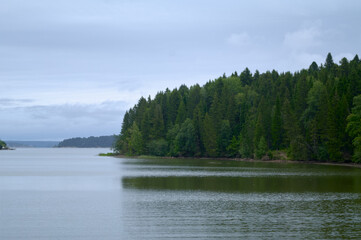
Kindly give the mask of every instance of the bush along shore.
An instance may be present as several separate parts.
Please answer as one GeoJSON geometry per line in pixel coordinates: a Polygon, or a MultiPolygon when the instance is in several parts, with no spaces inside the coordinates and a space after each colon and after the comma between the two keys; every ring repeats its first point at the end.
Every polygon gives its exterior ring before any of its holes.
{"type": "Polygon", "coordinates": [[[189,87],[183,85],[178,88],[158,92],[154,98],[140,98],[137,104],[125,113],[120,134],[117,138],[114,153],[126,155],[146,155],[176,157],[197,157],[259,159],[277,159],[276,152],[282,150],[288,159],[303,161],[330,162],[348,162],[361,163],[361,61],[357,55],[351,60],[343,58],[337,65],[329,52],[324,64],[319,65],[313,61],[308,69],[303,69],[295,73],[271,71],[261,73],[257,71],[253,73],[247,68],[239,74],[235,72],[228,76],[224,75],[201,86],[197,84],[189,87]]]}

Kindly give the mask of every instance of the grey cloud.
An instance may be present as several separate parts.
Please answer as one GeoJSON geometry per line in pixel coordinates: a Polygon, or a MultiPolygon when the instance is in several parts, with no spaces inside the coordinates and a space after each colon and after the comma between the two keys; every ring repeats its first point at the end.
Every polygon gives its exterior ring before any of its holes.
{"type": "Polygon", "coordinates": [[[286,33],[284,41],[284,44],[288,47],[295,51],[301,51],[308,50],[311,48],[318,47],[322,45],[322,40],[321,42],[320,37],[322,34],[319,28],[315,27],[309,27],[311,28],[306,28],[298,30],[294,32],[288,33],[286,33]]]}
{"type": "Polygon", "coordinates": [[[1,111],[2,115],[0,127],[1,138],[10,140],[23,139],[44,139],[60,140],[64,138],[74,137],[78,136],[85,137],[92,135],[96,136],[105,135],[118,134],[120,130],[122,122],[122,118],[125,112],[122,101],[111,101],[98,104],[90,105],[79,105],[81,104],[71,105],[67,104],[61,105],[18,107],[4,109],[1,111]]]}
{"type": "Polygon", "coordinates": [[[0,108],[3,107],[15,106],[21,104],[27,103],[31,103],[35,101],[32,99],[18,99],[4,98],[0,98],[0,108]]]}
{"type": "Polygon", "coordinates": [[[121,117],[126,109],[136,103],[138,95],[146,97],[166,88],[177,87],[182,84],[192,85],[196,83],[202,84],[223,74],[243,71],[246,66],[252,71],[261,70],[296,71],[309,66],[312,61],[323,62],[328,52],[332,53],[335,59],[342,55],[350,56],[361,55],[360,15],[361,1],[323,0],[318,1],[304,0],[287,1],[281,0],[268,1],[256,0],[247,2],[234,0],[165,1],[161,0],[150,1],[144,0],[129,1],[103,0],[52,1],[44,0],[13,0],[0,2],[0,97],[1,116],[0,121],[0,133],[10,136],[41,138],[46,137],[56,138],[57,134],[65,137],[84,136],[118,132],[121,127],[121,117]],[[101,100],[123,100],[96,104],[66,104],[85,102],[87,97],[98,94],[101,100]],[[58,104],[49,106],[40,105],[48,99],[58,104]],[[26,98],[34,98],[36,102],[25,102],[26,98]]]}
{"type": "Polygon", "coordinates": [[[248,33],[244,32],[240,33],[233,33],[227,38],[227,42],[232,45],[237,46],[246,46],[250,44],[252,39],[251,38],[248,33]]]}
{"type": "Polygon", "coordinates": [[[122,106],[127,106],[126,102],[120,101],[110,101],[99,104],[68,104],[60,105],[38,106],[33,106],[23,109],[30,113],[34,118],[39,119],[53,119],[57,118],[68,119],[69,121],[84,120],[84,119],[106,123],[114,121],[124,114],[125,110],[122,106]]]}

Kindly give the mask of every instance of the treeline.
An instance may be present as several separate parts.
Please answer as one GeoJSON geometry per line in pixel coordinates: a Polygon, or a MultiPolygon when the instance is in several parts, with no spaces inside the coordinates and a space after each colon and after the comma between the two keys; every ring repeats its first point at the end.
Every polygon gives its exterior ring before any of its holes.
{"type": "Polygon", "coordinates": [[[114,136],[104,136],[96,137],[92,136],[87,138],[82,138],[78,137],[76,138],[66,139],[60,142],[57,147],[67,147],[86,148],[96,148],[100,147],[105,148],[110,148],[114,145],[116,137],[114,136]]]}
{"type": "Polygon", "coordinates": [[[280,73],[274,70],[263,73],[256,72],[252,74],[247,67],[240,75],[236,72],[229,76],[223,76],[208,82],[202,87],[197,84],[189,88],[184,85],[171,91],[167,89],[159,93],[152,99],[141,98],[135,106],[125,113],[121,131],[116,143],[115,149],[118,153],[132,155],[144,154],[161,156],[220,157],[262,158],[266,156],[271,158],[276,149],[286,151],[289,158],[297,160],[336,161],[361,161],[361,96],[358,101],[357,95],[361,94],[361,62],[356,54],[352,62],[343,57],[339,64],[335,64],[331,54],[328,54],[325,63],[319,66],[314,62],[306,69],[293,73],[288,72],[280,73]],[[355,107],[352,106],[355,97],[355,107]]]}

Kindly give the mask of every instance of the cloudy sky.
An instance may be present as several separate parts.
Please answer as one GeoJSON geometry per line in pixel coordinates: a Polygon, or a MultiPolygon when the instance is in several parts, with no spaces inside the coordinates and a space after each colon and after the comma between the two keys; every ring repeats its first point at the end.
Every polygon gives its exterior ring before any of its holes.
{"type": "Polygon", "coordinates": [[[207,0],[158,1],[146,0],[64,0],[60,1],[38,0],[0,0],[0,139],[11,140],[61,140],[65,138],[107,135],[119,133],[124,112],[135,104],[141,96],[154,96],[157,91],[174,88],[183,84],[192,85],[197,83],[202,84],[225,73],[229,75],[235,71],[241,72],[247,66],[253,73],[257,68],[261,72],[274,69],[280,72],[287,71],[293,72],[309,66],[312,62],[323,63],[329,51],[337,62],[343,57],[350,59],[361,52],[361,0],[275,0],[271,1],[207,0]]]}

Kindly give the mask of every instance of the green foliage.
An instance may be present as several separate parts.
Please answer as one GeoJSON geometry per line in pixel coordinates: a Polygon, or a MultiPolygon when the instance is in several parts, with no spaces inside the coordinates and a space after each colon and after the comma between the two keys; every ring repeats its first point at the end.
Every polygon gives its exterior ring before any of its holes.
{"type": "Polygon", "coordinates": [[[341,162],[344,160],[343,153],[349,147],[347,143],[350,141],[345,130],[346,130],[346,126],[347,122],[345,120],[349,114],[347,101],[345,95],[340,99],[337,94],[336,94],[330,102],[328,117],[327,128],[327,140],[326,144],[328,153],[329,153],[329,157],[331,161],[336,161],[341,162]]]}
{"type": "Polygon", "coordinates": [[[306,109],[303,115],[303,122],[305,127],[307,131],[307,139],[311,148],[311,151],[314,159],[323,161],[327,159],[327,154],[325,153],[324,146],[327,140],[327,136],[328,108],[329,106],[327,92],[326,88],[323,83],[319,81],[315,81],[312,87],[308,93],[307,100],[308,107],[306,109]]]}
{"type": "Polygon", "coordinates": [[[295,137],[290,140],[290,142],[288,154],[292,160],[299,160],[304,161],[309,159],[308,154],[307,144],[305,140],[302,135],[296,135],[295,137]]]}
{"type": "Polygon", "coordinates": [[[223,120],[221,123],[220,131],[218,139],[218,144],[219,154],[222,156],[226,156],[228,155],[227,148],[231,139],[232,135],[232,133],[230,125],[229,120],[223,120]]]}
{"type": "Polygon", "coordinates": [[[361,161],[361,100],[355,98],[351,116],[349,113],[354,97],[361,93],[361,62],[357,55],[353,60],[342,59],[339,65],[333,62],[332,54],[328,54],[324,65],[318,65],[314,62],[306,69],[293,73],[288,72],[280,73],[274,70],[263,73],[256,71],[252,74],[247,67],[240,75],[236,72],[227,78],[225,74],[217,79],[208,81],[204,86],[195,85],[190,87],[183,85],[172,90],[167,89],[163,92],[158,92],[154,99],[141,98],[136,105],[125,113],[121,131],[115,145],[115,151],[119,153],[137,155],[141,154],[163,156],[187,156],[261,158],[272,151],[283,149],[289,159],[324,161],[348,161],[354,154],[353,161],[361,161]]]}
{"type": "Polygon", "coordinates": [[[176,147],[179,156],[193,156],[196,150],[196,139],[195,130],[191,119],[187,118],[183,124],[181,126],[177,134],[175,139],[176,147]]]}
{"type": "Polygon", "coordinates": [[[164,139],[157,139],[159,140],[154,140],[150,141],[147,145],[149,155],[150,154],[156,156],[165,156],[168,152],[169,151],[168,146],[168,142],[164,139]]]}
{"type": "Polygon", "coordinates": [[[164,130],[165,129],[162,110],[160,104],[155,104],[155,105],[151,107],[151,112],[153,112],[154,113],[149,116],[151,116],[149,122],[150,120],[151,125],[149,133],[149,138],[152,139],[159,139],[165,137],[164,130]]]}
{"type": "Polygon", "coordinates": [[[177,136],[180,129],[179,125],[177,124],[175,125],[169,129],[166,136],[167,136],[167,140],[169,145],[169,155],[172,156],[177,156],[178,152],[179,152],[178,148],[178,144],[176,142],[176,136],[177,136]]]}
{"type": "Polygon", "coordinates": [[[230,157],[236,157],[239,153],[240,146],[240,142],[239,139],[236,138],[236,136],[233,136],[231,140],[229,145],[227,146],[227,150],[230,157]]]}
{"type": "Polygon", "coordinates": [[[97,155],[102,156],[115,156],[117,155],[113,152],[109,153],[100,153],[97,155]]]}
{"type": "Polygon", "coordinates": [[[280,149],[281,146],[282,148],[283,136],[283,131],[281,111],[281,106],[279,98],[277,98],[275,108],[274,106],[274,111],[272,119],[271,127],[272,143],[272,148],[275,149],[280,149]]]}
{"type": "Polygon", "coordinates": [[[205,148],[205,155],[208,156],[212,157],[216,157],[218,153],[217,143],[216,139],[217,141],[216,129],[215,131],[214,125],[210,116],[206,113],[203,123],[202,140],[203,143],[205,148]]]}
{"type": "Polygon", "coordinates": [[[129,131],[129,136],[127,140],[128,146],[128,153],[131,155],[138,155],[142,154],[143,150],[143,142],[142,135],[135,121],[132,126],[128,131],[129,131]]]}
{"type": "Polygon", "coordinates": [[[178,112],[177,110],[176,124],[182,124],[185,120],[187,116],[186,109],[185,105],[183,101],[181,101],[179,105],[178,112]]]}
{"type": "Polygon", "coordinates": [[[352,143],[354,147],[354,152],[353,161],[356,162],[361,162],[361,95],[357,95],[359,96],[354,97],[354,107],[352,108],[352,112],[347,118],[347,123],[348,121],[347,127],[346,129],[349,135],[353,138],[352,143]]]}
{"type": "Polygon", "coordinates": [[[255,155],[257,159],[261,159],[262,157],[266,155],[268,149],[266,141],[264,137],[262,136],[259,141],[256,148],[255,153],[255,155]]]}
{"type": "Polygon", "coordinates": [[[254,144],[248,136],[242,136],[241,134],[240,140],[240,144],[239,153],[242,158],[252,158],[253,156],[253,149],[251,145],[254,144]]]}
{"type": "Polygon", "coordinates": [[[334,63],[333,58],[331,54],[332,53],[328,53],[328,56],[327,54],[325,65],[326,69],[330,70],[331,69],[334,67],[334,63]]]}
{"type": "Polygon", "coordinates": [[[308,73],[315,73],[319,71],[319,68],[316,62],[312,62],[312,64],[310,66],[308,71],[310,72],[308,73]]]}

